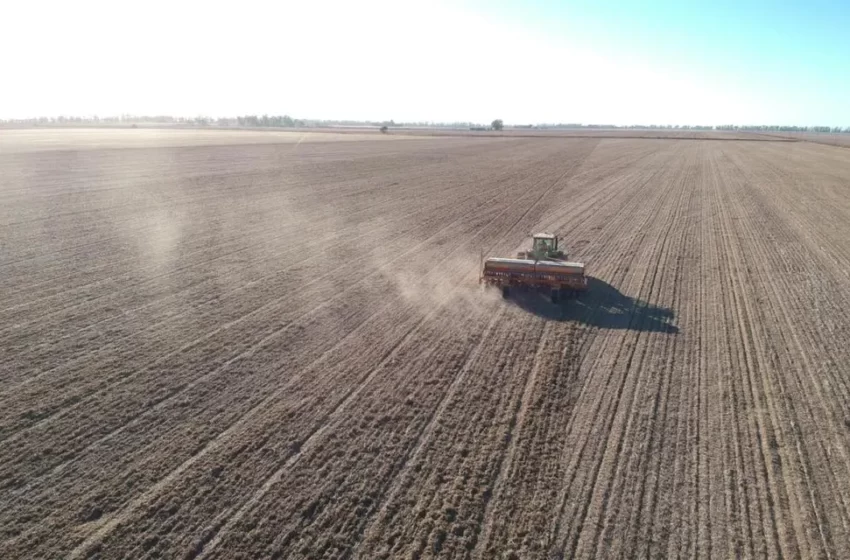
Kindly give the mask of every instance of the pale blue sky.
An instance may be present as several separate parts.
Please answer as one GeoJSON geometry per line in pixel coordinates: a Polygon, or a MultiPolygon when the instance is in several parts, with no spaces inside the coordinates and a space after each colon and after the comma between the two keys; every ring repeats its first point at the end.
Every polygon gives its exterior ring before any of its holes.
{"type": "Polygon", "coordinates": [[[781,124],[850,126],[850,2],[672,1],[574,2],[453,0],[316,0],[300,2],[241,0],[238,4],[191,0],[152,0],[130,3],[101,0],[29,0],[4,7],[4,33],[0,34],[4,84],[0,89],[0,118],[48,115],[112,115],[120,113],[225,116],[240,114],[289,114],[297,117],[410,121],[488,121],[499,117],[509,123],[566,122],[626,124],[781,124]]]}
{"type": "Polygon", "coordinates": [[[831,123],[850,124],[850,1],[720,0],[703,2],[659,0],[623,1],[614,2],[544,1],[515,2],[470,0],[470,5],[494,18],[509,20],[553,37],[563,37],[610,56],[642,60],[671,74],[698,76],[729,91],[740,91],[778,108],[771,115],[774,122],[794,124],[831,123]]]}

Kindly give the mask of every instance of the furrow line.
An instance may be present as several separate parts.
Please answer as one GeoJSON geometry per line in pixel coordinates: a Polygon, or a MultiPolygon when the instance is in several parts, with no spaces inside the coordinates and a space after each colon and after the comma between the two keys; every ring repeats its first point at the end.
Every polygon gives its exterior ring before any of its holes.
{"type": "MultiPolygon", "coordinates": [[[[87,548],[94,543],[99,541],[107,534],[113,530],[116,526],[117,525],[109,523],[109,529],[106,531],[98,531],[97,536],[87,540],[85,546],[82,548],[87,548]]],[[[519,220],[513,224],[515,225],[511,228],[515,227],[517,223],[521,220],[519,220]]],[[[147,499],[150,499],[150,495],[146,493],[147,499]]],[[[482,230],[478,233],[480,234],[483,230],[482,230]]],[[[161,488],[158,485],[157,488],[161,488]]]]}

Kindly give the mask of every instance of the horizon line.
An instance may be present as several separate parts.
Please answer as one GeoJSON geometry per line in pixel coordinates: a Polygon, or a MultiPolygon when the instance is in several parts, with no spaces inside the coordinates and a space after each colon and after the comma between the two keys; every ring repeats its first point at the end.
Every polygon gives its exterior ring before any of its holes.
{"type": "MultiPolygon", "coordinates": [[[[309,127],[317,125],[383,126],[400,128],[413,126],[426,127],[485,127],[493,125],[474,121],[406,121],[359,119],[295,118],[288,115],[250,114],[231,116],[198,116],[192,117],[168,115],[136,115],[128,113],[117,115],[100,116],[96,115],[49,115],[21,118],[0,118],[0,124],[87,124],[110,123],[187,124],[229,126],[245,126],[253,128],[282,128],[309,127]],[[250,123],[239,122],[243,119],[250,119],[250,123]],[[281,124],[286,120],[289,124],[281,124]]],[[[850,126],[828,125],[758,124],[742,124],[728,123],[716,125],[669,123],[634,123],[624,124],[568,122],[541,122],[533,123],[519,121],[502,123],[505,128],[536,128],[651,129],[693,129],[716,130],[755,129],[772,129],[789,132],[798,131],[808,131],[842,133],[850,133],[850,126]]]]}

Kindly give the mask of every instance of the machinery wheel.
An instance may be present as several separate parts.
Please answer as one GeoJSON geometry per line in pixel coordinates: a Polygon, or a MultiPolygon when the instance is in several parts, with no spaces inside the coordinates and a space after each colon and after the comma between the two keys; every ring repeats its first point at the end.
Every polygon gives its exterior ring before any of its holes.
{"type": "Polygon", "coordinates": [[[502,297],[506,299],[509,297],[510,293],[510,288],[507,286],[503,286],[502,289],[502,297]]]}
{"type": "Polygon", "coordinates": [[[551,300],[553,304],[557,304],[559,301],[560,290],[558,289],[552,289],[551,294],[551,300]]]}

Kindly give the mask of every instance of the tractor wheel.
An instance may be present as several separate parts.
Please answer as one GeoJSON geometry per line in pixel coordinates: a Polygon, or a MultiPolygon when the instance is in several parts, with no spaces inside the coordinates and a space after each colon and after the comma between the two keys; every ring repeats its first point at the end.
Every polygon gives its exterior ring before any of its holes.
{"type": "Polygon", "coordinates": [[[509,297],[510,293],[510,288],[507,286],[503,286],[502,289],[502,296],[505,300],[506,299],[509,297]]]}

